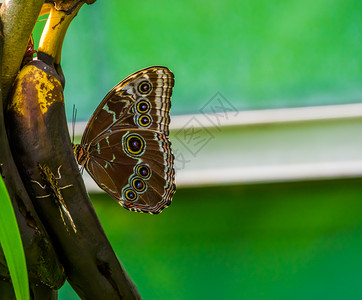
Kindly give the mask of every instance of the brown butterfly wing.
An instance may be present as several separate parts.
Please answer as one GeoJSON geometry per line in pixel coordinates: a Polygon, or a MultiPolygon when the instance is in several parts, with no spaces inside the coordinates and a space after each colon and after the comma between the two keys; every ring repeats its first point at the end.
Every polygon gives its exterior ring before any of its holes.
{"type": "Polygon", "coordinates": [[[170,100],[174,83],[174,76],[168,68],[155,66],[141,70],[131,75],[114,87],[106,96],[96,110],[89,122],[82,138],[81,147],[88,150],[88,158],[85,165],[87,170],[99,186],[119,201],[122,206],[130,210],[152,213],[158,213],[170,204],[175,191],[174,176],[174,160],[171,150],[171,145],[167,137],[169,132],[169,112],[171,104],[170,100]],[[127,143],[132,141],[143,145],[144,149],[142,153],[135,154],[132,150],[132,145],[127,143]],[[143,172],[149,171],[149,178],[143,177],[138,173],[137,168],[143,172]],[[142,187],[137,191],[136,186],[142,187]],[[131,135],[133,139],[126,139],[131,135]]]}
{"type": "Polygon", "coordinates": [[[160,212],[171,203],[172,196],[175,192],[173,160],[175,160],[171,152],[170,143],[165,135],[151,130],[131,130],[119,129],[100,136],[90,149],[89,154],[90,157],[86,164],[87,170],[99,186],[119,201],[120,204],[127,209],[136,211],[156,214],[160,212]],[[132,138],[138,140],[143,147],[138,152],[132,151],[132,138]],[[131,191],[136,195],[133,199],[127,196],[127,191],[131,191]],[[149,174],[140,173],[141,168],[148,168],[149,174]]]}
{"type": "Polygon", "coordinates": [[[170,99],[172,95],[172,91],[174,84],[174,75],[168,68],[159,66],[154,66],[140,70],[129,76],[114,87],[105,97],[95,111],[88,123],[85,131],[83,135],[81,144],[86,145],[99,136],[109,130],[126,128],[130,129],[134,128],[149,129],[164,133],[168,136],[169,130],[169,113],[171,105],[170,99]],[[150,82],[151,88],[149,92],[144,92],[140,91],[139,86],[143,82],[150,82]],[[140,125],[140,117],[148,115],[151,121],[149,125],[144,126],[140,125]],[[143,103],[145,106],[149,105],[149,109],[141,110],[136,109],[141,108],[143,103]]]}

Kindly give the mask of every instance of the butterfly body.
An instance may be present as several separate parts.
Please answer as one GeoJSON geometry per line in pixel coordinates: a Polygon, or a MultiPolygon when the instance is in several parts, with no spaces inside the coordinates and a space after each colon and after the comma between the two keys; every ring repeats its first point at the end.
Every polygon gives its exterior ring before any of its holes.
{"type": "Polygon", "coordinates": [[[132,74],[115,86],[106,96],[96,110],[88,123],[80,144],[74,146],[75,155],[79,164],[84,166],[88,172],[98,185],[119,201],[122,206],[130,210],[155,214],[160,212],[171,203],[172,197],[175,191],[175,182],[174,159],[171,149],[171,144],[168,138],[170,117],[169,119],[170,102],[174,80],[173,73],[164,67],[150,67],[132,74]]]}

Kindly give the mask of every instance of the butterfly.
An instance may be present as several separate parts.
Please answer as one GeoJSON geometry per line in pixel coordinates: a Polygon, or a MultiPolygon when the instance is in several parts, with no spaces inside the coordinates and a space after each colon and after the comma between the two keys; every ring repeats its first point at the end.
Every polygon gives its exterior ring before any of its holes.
{"type": "Polygon", "coordinates": [[[171,149],[171,144],[168,138],[169,132],[171,97],[174,84],[174,75],[168,68],[160,66],[152,66],[136,72],[126,78],[114,87],[104,98],[91,117],[82,136],[81,143],[73,146],[74,153],[78,164],[85,168],[98,185],[116,199],[124,208],[133,211],[157,214],[171,204],[172,197],[176,190],[175,180],[174,159],[171,149]]]}

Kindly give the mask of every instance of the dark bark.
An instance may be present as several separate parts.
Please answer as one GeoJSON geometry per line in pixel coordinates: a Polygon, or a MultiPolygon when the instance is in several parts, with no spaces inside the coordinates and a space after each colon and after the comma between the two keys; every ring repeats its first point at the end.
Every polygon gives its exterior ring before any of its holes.
{"type": "Polygon", "coordinates": [[[82,299],[140,299],[138,291],[117,259],[106,237],[88,196],[74,157],[66,121],[63,98],[63,90],[54,67],[39,61],[34,61],[22,80],[15,83],[15,93],[7,115],[7,125],[12,151],[16,159],[17,166],[38,213],[47,228],[53,243],[56,247],[59,257],[65,269],[68,280],[74,289],[82,299]],[[38,163],[47,165],[57,177],[59,166],[61,178],[57,181],[61,187],[72,185],[60,191],[76,227],[76,232],[64,222],[60,215],[59,208],[53,198],[36,198],[49,193],[49,190],[44,191],[34,180],[44,185],[48,183],[42,179],[38,163]],[[39,102],[37,83],[42,86],[44,76],[46,76],[45,82],[51,83],[48,87],[44,87],[42,94],[47,96],[39,102]],[[15,99],[18,92],[24,97],[19,102],[15,99]],[[40,102],[44,106],[48,108],[44,110],[40,106],[40,102]]]}
{"type": "MultiPolygon", "coordinates": [[[[11,147],[11,154],[5,131],[2,109],[0,116],[0,129],[1,152],[2,174],[9,191],[19,223],[27,258],[30,275],[32,299],[56,299],[57,294],[42,283],[44,283],[57,290],[64,281],[63,267],[71,285],[82,299],[140,299],[139,293],[116,257],[107,239],[91,204],[73,154],[65,116],[62,79],[59,73],[61,46],[65,32],[55,37],[48,31],[44,45],[52,51],[39,58],[51,58],[46,63],[38,60],[23,68],[15,81],[15,88],[9,98],[11,102],[6,111],[6,126],[11,147]],[[57,177],[59,168],[61,177],[52,181],[40,173],[39,164],[49,167],[52,173],[57,177]],[[63,201],[74,223],[73,228],[62,215],[59,203],[63,201]],[[40,220],[44,223],[49,239],[40,220]],[[58,255],[54,254],[53,244],[58,255]],[[64,189],[59,189],[67,185],[71,185],[64,189]],[[44,91],[49,93],[40,95],[44,91]],[[48,194],[51,196],[40,198],[48,194]],[[58,264],[58,257],[62,265],[58,264]],[[28,192],[32,202],[29,201],[28,192]],[[43,282],[38,284],[37,280],[43,282]]],[[[94,1],[63,0],[65,1],[51,1],[59,9],[66,11],[66,15],[75,15],[82,3],[93,3],[94,1]]],[[[7,292],[11,300],[9,285],[3,282],[0,291],[1,300],[7,292]]],[[[7,271],[6,266],[0,266],[0,274],[7,271]]],[[[9,88],[9,79],[4,85],[9,88]]]]}
{"type": "MultiPolygon", "coordinates": [[[[12,202],[22,239],[28,270],[29,279],[33,286],[33,295],[38,294],[37,288],[42,286],[42,297],[46,294],[53,295],[52,289],[58,290],[65,281],[65,277],[62,266],[59,261],[51,243],[49,236],[39,218],[23,184],[22,180],[18,172],[11,153],[6,133],[4,119],[2,98],[0,94],[0,171],[12,202]]],[[[2,286],[0,289],[0,299],[13,299],[11,295],[13,292],[9,274],[4,256],[1,250],[0,257],[0,274],[2,286]]],[[[0,66],[3,59],[3,36],[1,33],[0,38],[0,66]]],[[[43,298],[32,298],[35,299],[45,299],[43,298]]]]}

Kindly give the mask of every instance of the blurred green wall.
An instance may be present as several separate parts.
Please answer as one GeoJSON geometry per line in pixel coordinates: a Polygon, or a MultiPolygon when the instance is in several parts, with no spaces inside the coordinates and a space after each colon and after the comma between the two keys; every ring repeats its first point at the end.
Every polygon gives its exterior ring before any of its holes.
{"type": "Polygon", "coordinates": [[[92,5],[83,7],[69,29],[64,46],[62,63],[67,80],[65,93],[68,115],[71,115],[72,104],[76,103],[81,120],[87,120],[106,93],[123,78],[137,70],[152,65],[165,65],[174,71],[176,78],[172,114],[196,113],[216,92],[220,92],[240,110],[359,102],[362,95],[362,79],[361,56],[362,51],[361,18],[361,0],[319,0],[233,1],[229,0],[199,1],[170,1],[162,0],[130,2],[115,0],[98,0],[92,5]]]}
{"type": "MultiPolygon", "coordinates": [[[[73,103],[77,105],[80,120],[87,120],[108,90],[125,77],[137,70],[150,65],[165,65],[174,71],[176,78],[172,114],[196,113],[217,92],[221,92],[238,110],[333,104],[360,102],[362,94],[361,41],[361,0],[253,1],[167,1],[163,0],[130,2],[114,0],[99,0],[93,5],[83,7],[71,26],[64,45],[62,65],[66,76],[66,87],[65,91],[67,112],[70,117],[73,103]]],[[[154,216],[127,212],[107,195],[92,195],[96,209],[107,234],[117,254],[136,283],[144,299],[358,299],[362,293],[361,278],[362,227],[361,178],[341,181],[323,181],[261,185],[213,187],[189,189],[179,189],[170,208],[160,215],[154,216]]],[[[78,299],[67,285],[60,292],[60,300],[78,299]]]]}
{"type": "MultiPolygon", "coordinates": [[[[359,299],[362,294],[361,276],[362,264],[362,206],[361,199],[362,178],[339,181],[323,181],[259,185],[245,185],[188,189],[180,189],[176,192],[172,205],[161,214],[156,216],[127,212],[110,197],[103,194],[91,195],[97,212],[114,249],[138,287],[144,300],[240,299],[359,299]]],[[[69,287],[61,288],[59,300],[78,299],[69,287]]]]}

